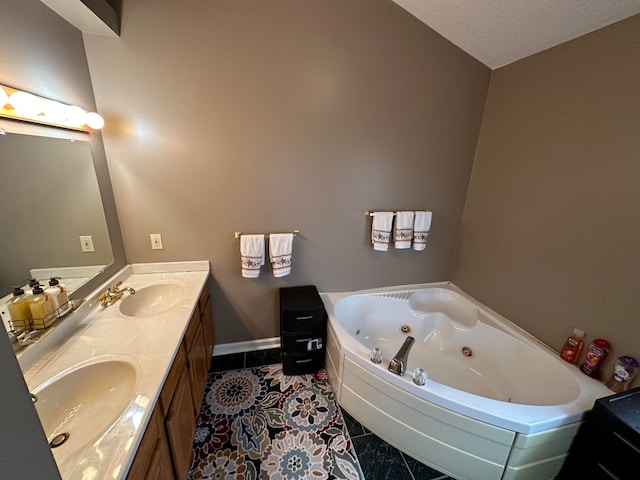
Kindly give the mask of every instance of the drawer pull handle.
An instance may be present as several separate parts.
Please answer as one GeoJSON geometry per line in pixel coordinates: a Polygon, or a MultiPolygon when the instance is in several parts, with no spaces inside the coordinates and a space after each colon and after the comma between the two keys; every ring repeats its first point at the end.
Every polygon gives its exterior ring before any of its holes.
{"type": "Polygon", "coordinates": [[[294,363],[298,364],[303,363],[307,363],[313,361],[313,359],[303,359],[301,360],[296,360],[296,362],[294,363]]]}
{"type": "Polygon", "coordinates": [[[635,452],[640,453],[640,449],[622,436],[616,432],[613,432],[615,436],[619,439],[624,443],[634,450],[635,452]]]}
{"type": "Polygon", "coordinates": [[[308,320],[313,318],[313,315],[309,315],[307,316],[300,316],[296,317],[296,320],[308,320]]]}
{"type": "Polygon", "coordinates": [[[309,338],[302,339],[298,339],[297,338],[296,343],[304,343],[308,342],[313,339],[310,336],[309,338]]]}
{"type": "Polygon", "coordinates": [[[615,480],[619,480],[621,479],[610,471],[610,470],[600,463],[598,463],[598,466],[611,478],[615,480]]]}

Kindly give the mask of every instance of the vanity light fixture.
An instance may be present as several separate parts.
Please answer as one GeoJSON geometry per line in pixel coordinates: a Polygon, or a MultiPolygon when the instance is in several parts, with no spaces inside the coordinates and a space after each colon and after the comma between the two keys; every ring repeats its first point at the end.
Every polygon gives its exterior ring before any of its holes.
{"type": "Polygon", "coordinates": [[[0,117],[70,129],[87,132],[100,129],[104,126],[104,120],[100,115],[94,112],[87,112],[80,107],[65,104],[6,86],[0,84],[0,117]]]}

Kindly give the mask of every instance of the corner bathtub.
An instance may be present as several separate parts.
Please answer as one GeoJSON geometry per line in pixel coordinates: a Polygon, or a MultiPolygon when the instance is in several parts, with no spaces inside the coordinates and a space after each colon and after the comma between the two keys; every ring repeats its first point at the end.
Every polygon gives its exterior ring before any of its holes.
{"type": "Polygon", "coordinates": [[[534,337],[480,303],[449,282],[341,293],[322,293],[322,298],[329,316],[326,369],[340,404],[360,422],[379,436],[417,459],[455,478],[473,480],[496,479],[541,480],[554,478],[560,469],[585,412],[591,409],[595,399],[612,394],[604,385],[582,374],[579,369],[562,361],[556,353],[534,337]],[[409,354],[406,374],[399,376],[388,371],[389,363],[409,334],[416,340],[409,354]],[[420,367],[428,374],[425,386],[413,384],[413,370],[420,367]],[[371,350],[379,346],[383,353],[383,362],[375,365],[370,359],[371,350]]]}

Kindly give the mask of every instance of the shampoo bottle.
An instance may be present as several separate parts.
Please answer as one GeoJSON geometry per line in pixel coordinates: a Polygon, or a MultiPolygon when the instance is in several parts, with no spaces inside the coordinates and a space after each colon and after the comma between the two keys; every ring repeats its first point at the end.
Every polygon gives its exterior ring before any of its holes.
{"type": "Polygon", "coordinates": [[[6,303],[11,321],[14,330],[20,330],[30,326],[31,322],[31,314],[28,300],[23,289],[19,287],[15,287],[13,291],[13,297],[6,303]]]}
{"type": "Polygon", "coordinates": [[[565,342],[560,355],[562,359],[572,364],[576,364],[577,363],[584,345],[584,336],[585,334],[583,330],[576,327],[573,331],[572,335],[569,336],[565,342]]]}
{"type": "Polygon", "coordinates": [[[29,306],[31,313],[33,328],[38,330],[47,328],[55,321],[56,317],[55,309],[50,297],[50,296],[45,293],[41,286],[37,286],[33,288],[32,295],[29,300],[29,306]]]}
{"type": "Polygon", "coordinates": [[[59,283],[57,277],[50,277],[49,286],[45,291],[51,297],[58,319],[70,311],[71,307],[66,289],[64,285],[59,283]]]}

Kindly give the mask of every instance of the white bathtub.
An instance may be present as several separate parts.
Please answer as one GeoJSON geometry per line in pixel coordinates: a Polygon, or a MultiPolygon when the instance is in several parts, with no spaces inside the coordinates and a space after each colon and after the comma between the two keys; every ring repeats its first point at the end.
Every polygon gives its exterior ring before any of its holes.
{"type": "Polygon", "coordinates": [[[584,413],[592,408],[595,399],[612,394],[604,385],[582,374],[579,369],[562,361],[554,351],[532,336],[477,301],[449,282],[341,293],[323,293],[322,297],[329,316],[326,366],[329,377],[341,405],[364,425],[386,440],[419,460],[455,478],[472,480],[495,479],[553,479],[559,470],[584,413]],[[410,352],[405,375],[399,376],[388,371],[389,363],[409,334],[416,339],[410,352]],[[412,382],[413,369],[420,367],[430,378],[423,387],[412,382]],[[376,346],[382,348],[383,360],[379,365],[370,361],[370,352],[376,346]]]}

